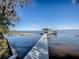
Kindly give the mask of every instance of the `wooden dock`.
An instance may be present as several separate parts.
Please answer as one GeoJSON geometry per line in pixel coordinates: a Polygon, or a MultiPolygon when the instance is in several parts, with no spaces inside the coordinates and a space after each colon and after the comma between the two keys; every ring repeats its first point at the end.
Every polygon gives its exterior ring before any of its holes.
{"type": "MultiPolygon", "coordinates": [[[[43,34],[42,36],[32,48],[26,55],[23,59],[49,59],[48,48],[48,40],[47,36],[48,38],[47,34],[43,34]]],[[[18,54],[17,54],[16,50],[10,42],[9,43],[10,47],[13,55],[9,58],[7,59],[17,59],[18,54]]]]}
{"type": "Polygon", "coordinates": [[[48,47],[47,34],[46,34],[42,35],[42,36],[39,40],[29,52],[24,58],[25,59],[49,59],[48,48],[48,47]]]}
{"type": "Polygon", "coordinates": [[[13,45],[14,44],[10,44],[12,43],[8,40],[8,43],[12,53],[12,56],[7,59],[17,59],[18,54],[17,54],[16,50],[13,45]]]}

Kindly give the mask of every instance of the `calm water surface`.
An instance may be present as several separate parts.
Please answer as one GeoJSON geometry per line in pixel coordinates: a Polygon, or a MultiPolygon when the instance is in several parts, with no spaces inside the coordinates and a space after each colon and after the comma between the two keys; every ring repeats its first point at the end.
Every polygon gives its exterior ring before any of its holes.
{"type": "MultiPolygon", "coordinates": [[[[67,55],[76,56],[74,55],[79,56],[79,31],[58,31],[58,35],[56,36],[51,36],[53,35],[49,36],[48,42],[49,48],[49,55],[52,56],[54,55],[63,56],[67,55]]],[[[9,39],[10,40],[13,45],[14,43],[15,48],[17,49],[17,53],[18,53],[21,59],[25,56],[36,42],[40,39],[41,35],[39,34],[35,34],[33,35],[28,37],[26,36],[27,37],[19,36],[10,36],[9,39]]]]}
{"type": "Polygon", "coordinates": [[[58,31],[58,35],[56,36],[50,36],[49,41],[48,39],[49,47],[49,52],[50,56],[56,56],[54,55],[59,56],[64,56],[68,55],[73,56],[79,56],[79,31],[78,30],[76,31],[58,31]]]}
{"type": "Polygon", "coordinates": [[[40,39],[41,35],[37,33],[31,36],[25,36],[27,37],[23,36],[10,36],[9,39],[10,40],[13,45],[14,43],[14,46],[17,50],[17,52],[19,56],[20,59],[22,59],[29,51],[36,42],[40,39]]]}

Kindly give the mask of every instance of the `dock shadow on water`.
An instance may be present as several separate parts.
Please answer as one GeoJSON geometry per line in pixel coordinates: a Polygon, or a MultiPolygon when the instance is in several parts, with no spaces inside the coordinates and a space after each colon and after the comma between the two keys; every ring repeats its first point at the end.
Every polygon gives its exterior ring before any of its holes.
{"type": "Polygon", "coordinates": [[[48,38],[49,52],[49,59],[79,59],[79,37],[74,36],[76,35],[76,32],[79,32],[79,31],[59,31],[57,36],[50,36],[49,40],[48,38]]]}

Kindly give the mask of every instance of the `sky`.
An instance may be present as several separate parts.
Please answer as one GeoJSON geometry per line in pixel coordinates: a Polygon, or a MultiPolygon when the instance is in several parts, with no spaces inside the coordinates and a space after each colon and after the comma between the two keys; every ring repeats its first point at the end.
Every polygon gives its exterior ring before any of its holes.
{"type": "Polygon", "coordinates": [[[16,24],[16,26],[11,28],[11,29],[16,30],[41,30],[43,28],[49,28],[59,30],[65,30],[69,29],[67,30],[72,29],[79,29],[79,5],[74,3],[72,0],[32,0],[32,3],[28,5],[23,7],[24,8],[17,7],[17,15],[20,16],[21,20],[20,19],[19,23],[16,24]]]}

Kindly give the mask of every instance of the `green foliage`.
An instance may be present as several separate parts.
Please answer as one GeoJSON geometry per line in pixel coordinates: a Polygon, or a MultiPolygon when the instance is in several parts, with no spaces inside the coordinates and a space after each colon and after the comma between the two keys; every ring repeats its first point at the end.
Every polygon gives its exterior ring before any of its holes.
{"type": "Polygon", "coordinates": [[[9,27],[8,26],[10,25],[10,21],[8,21],[8,19],[3,16],[0,15],[0,32],[3,33],[7,33],[9,31],[9,27]]]}
{"type": "Polygon", "coordinates": [[[10,26],[12,26],[16,24],[20,18],[19,17],[16,12],[16,7],[19,6],[23,7],[24,5],[24,4],[28,3],[29,0],[0,0],[0,33],[4,33],[2,34],[8,33],[10,26]]]}
{"type": "Polygon", "coordinates": [[[6,39],[4,40],[0,40],[0,59],[6,59],[11,55],[10,50],[8,47],[8,45],[6,39]]]}

